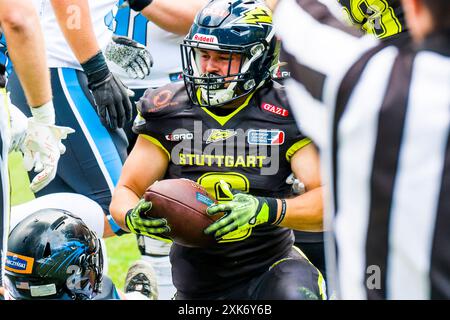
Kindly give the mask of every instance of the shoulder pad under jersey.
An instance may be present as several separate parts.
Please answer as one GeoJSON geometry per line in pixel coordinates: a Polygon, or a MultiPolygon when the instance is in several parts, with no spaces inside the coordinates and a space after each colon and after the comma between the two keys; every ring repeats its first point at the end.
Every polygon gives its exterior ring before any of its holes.
{"type": "Polygon", "coordinates": [[[190,102],[183,83],[170,83],[159,88],[153,89],[150,88],[146,90],[144,94],[136,104],[138,110],[141,116],[145,119],[163,115],[184,109],[190,102]]]}

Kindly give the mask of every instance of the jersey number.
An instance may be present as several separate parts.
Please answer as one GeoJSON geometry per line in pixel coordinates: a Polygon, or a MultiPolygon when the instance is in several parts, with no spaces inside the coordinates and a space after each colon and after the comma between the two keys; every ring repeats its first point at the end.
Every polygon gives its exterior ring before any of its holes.
{"type": "Polygon", "coordinates": [[[147,47],[147,33],[148,21],[142,14],[138,14],[130,10],[131,9],[127,7],[118,10],[115,18],[116,20],[114,34],[122,36],[127,36],[140,43],[147,47]],[[132,26],[132,29],[129,27],[132,26]]]}
{"type": "Polygon", "coordinates": [[[392,7],[388,3],[386,0],[339,0],[343,6],[345,11],[353,22],[360,24],[362,24],[362,28],[365,32],[373,34],[380,38],[382,38],[396,34],[402,31],[402,26],[392,7]]]}
{"type": "MultiPolygon", "coordinates": [[[[221,202],[228,201],[233,200],[225,194],[221,189],[219,181],[224,180],[229,186],[231,190],[248,193],[250,188],[248,179],[242,174],[234,172],[210,172],[205,174],[198,178],[197,182],[201,185],[207,190],[210,195],[214,196],[217,201],[221,202]]],[[[220,240],[219,243],[230,242],[234,242],[243,240],[250,236],[252,229],[250,229],[243,232],[238,230],[230,233],[220,240]]]]}

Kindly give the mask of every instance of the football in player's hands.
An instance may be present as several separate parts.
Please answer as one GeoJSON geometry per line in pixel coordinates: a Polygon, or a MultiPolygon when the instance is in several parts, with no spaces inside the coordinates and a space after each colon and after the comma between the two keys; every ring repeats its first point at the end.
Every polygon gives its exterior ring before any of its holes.
{"type": "Polygon", "coordinates": [[[205,235],[203,231],[207,227],[222,216],[221,214],[211,217],[206,214],[207,207],[216,202],[212,196],[201,186],[192,180],[186,179],[167,179],[156,182],[147,189],[144,196],[145,200],[152,202],[152,209],[147,212],[151,217],[166,218],[171,231],[164,235],[169,237],[175,242],[182,245],[190,247],[211,247],[217,243],[213,236],[205,235]]]}

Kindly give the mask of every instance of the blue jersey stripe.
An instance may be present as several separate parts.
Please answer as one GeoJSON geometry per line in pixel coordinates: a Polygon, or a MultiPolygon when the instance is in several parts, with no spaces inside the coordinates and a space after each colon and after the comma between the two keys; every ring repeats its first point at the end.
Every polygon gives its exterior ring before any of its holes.
{"type": "Polygon", "coordinates": [[[128,36],[129,22],[130,12],[130,8],[123,8],[119,10],[118,11],[115,18],[116,20],[116,30],[114,30],[114,34],[121,36],[128,36]]]}
{"type": "Polygon", "coordinates": [[[98,116],[94,109],[82,90],[77,77],[75,69],[65,68],[61,68],[64,82],[65,82],[70,95],[73,101],[76,101],[76,107],[82,118],[98,150],[108,172],[115,187],[119,179],[122,166],[122,162],[111,137],[105,127],[102,125],[98,116]]]}
{"type": "Polygon", "coordinates": [[[133,39],[134,40],[144,45],[147,45],[147,31],[148,21],[145,17],[140,14],[136,16],[134,20],[133,39]]]}

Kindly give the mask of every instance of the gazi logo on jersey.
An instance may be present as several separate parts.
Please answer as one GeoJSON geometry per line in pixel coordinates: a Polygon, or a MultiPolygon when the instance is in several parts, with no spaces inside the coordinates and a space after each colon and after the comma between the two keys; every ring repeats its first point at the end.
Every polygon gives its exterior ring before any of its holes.
{"type": "Polygon", "coordinates": [[[257,130],[248,130],[247,140],[250,145],[280,145],[284,143],[285,138],[285,134],[283,131],[275,129],[270,130],[262,129],[257,130]]]}
{"type": "Polygon", "coordinates": [[[34,258],[21,255],[13,253],[14,252],[7,252],[6,262],[5,265],[5,269],[16,273],[25,274],[31,274],[34,262],[34,258]]]}
{"type": "Polygon", "coordinates": [[[210,35],[206,35],[197,33],[193,36],[193,40],[201,42],[210,43],[218,43],[218,40],[216,36],[210,35]]]}
{"type": "Polygon", "coordinates": [[[207,144],[225,140],[236,135],[238,133],[234,130],[228,129],[227,130],[217,129],[211,129],[211,131],[206,141],[207,144]]]}
{"type": "Polygon", "coordinates": [[[261,108],[266,111],[279,115],[283,117],[287,117],[289,115],[289,111],[288,110],[268,103],[262,103],[261,108]]]}

